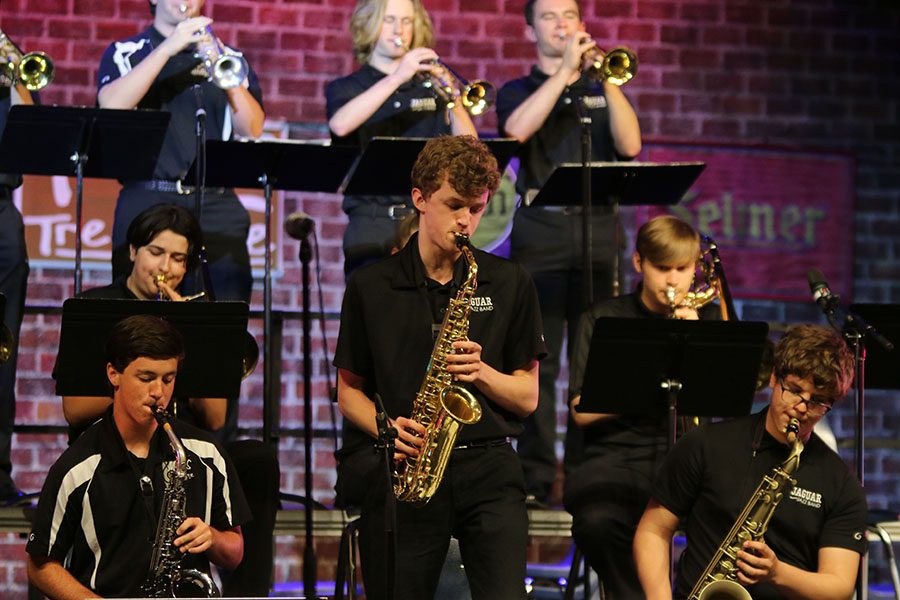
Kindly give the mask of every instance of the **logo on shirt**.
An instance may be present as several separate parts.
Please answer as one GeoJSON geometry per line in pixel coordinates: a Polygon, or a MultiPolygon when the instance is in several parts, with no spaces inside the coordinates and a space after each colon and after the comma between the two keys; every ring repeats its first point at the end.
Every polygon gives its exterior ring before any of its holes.
{"type": "Polygon", "coordinates": [[[435,112],[437,109],[437,104],[434,97],[427,97],[425,98],[412,98],[410,101],[410,110],[413,112],[435,112]]]}
{"type": "Polygon", "coordinates": [[[584,107],[590,110],[607,107],[607,101],[605,96],[584,96],[582,100],[584,107]]]}
{"type": "Polygon", "coordinates": [[[822,495],[796,486],[790,490],[790,498],[798,503],[815,508],[821,508],[822,495]]]}
{"type": "Polygon", "coordinates": [[[472,312],[489,312],[494,310],[491,297],[487,296],[488,297],[474,297],[470,299],[470,304],[472,312]]]}

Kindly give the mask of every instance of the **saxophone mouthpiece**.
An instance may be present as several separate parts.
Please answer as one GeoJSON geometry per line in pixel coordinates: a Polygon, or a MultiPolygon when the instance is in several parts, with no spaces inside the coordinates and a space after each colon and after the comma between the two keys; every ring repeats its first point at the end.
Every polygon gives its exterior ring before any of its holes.
{"type": "Polygon", "coordinates": [[[795,418],[791,418],[786,428],[785,432],[790,440],[792,433],[795,438],[799,433],[799,421],[795,418]]]}
{"type": "Polygon", "coordinates": [[[453,235],[455,235],[455,242],[458,248],[462,248],[464,246],[468,245],[469,241],[469,236],[464,233],[457,232],[453,235]]]}

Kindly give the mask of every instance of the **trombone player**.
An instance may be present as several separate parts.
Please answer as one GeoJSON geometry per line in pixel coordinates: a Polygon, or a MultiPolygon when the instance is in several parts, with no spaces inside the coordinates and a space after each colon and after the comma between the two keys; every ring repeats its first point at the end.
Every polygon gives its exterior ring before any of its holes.
{"type": "MultiPolygon", "coordinates": [[[[459,96],[458,82],[442,67],[436,64],[438,57],[432,48],[434,41],[432,24],[421,0],[358,0],[349,23],[355,58],[362,66],[354,73],[330,82],[325,90],[328,124],[334,143],[363,147],[374,136],[409,137],[433,137],[449,134],[478,136],[471,118],[460,101],[450,103],[422,84],[422,78],[432,75],[450,81],[450,98],[459,96]]],[[[408,196],[344,196],[343,209],[349,219],[343,242],[346,273],[387,256],[399,221],[414,210],[408,196]]]]}
{"type": "MultiPolygon", "coordinates": [[[[549,357],[541,363],[539,407],[528,420],[518,448],[523,461],[528,491],[535,504],[549,503],[556,470],[556,414],[555,389],[564,332],[571,341],[580,315],[584,308],[581,219],[578,208],[528,207],[528,203],[561,162],[581,162],[581,112],[591,116],[592,161],[629,160],[641,151],[640,127],[635,112],[620,88],[609,80],[600,82],[582,73],[584,63],[591,63],[596,44],[588,37],[577,0],[528,0],[524,6],[527,38],[535,43],[537,61],[529,75],[506,83],[499,91],[497,105],[499,133],[522,142],[516,189],[523,202],[515,214],[511,235],[511,256],[530,272],[538,289],[549,357]]],[[[613,216],[595,209],[591,225],[594,232],[593,263],[594,301],[611,296],[611,280],[615,252],[613,216]]],[[[572,454],[567,434],[567,458],[572,454]]]]}
{"type": "MultiPolygon", "coordinates": [[[[17,356],[17,342],[23,317],[29,268],[22,216],[13,202],[13,190],[22,184],[22,175],[0,173],[0,292],[6,299],[0,327],[4,334],[0,342],[0,373],[0,505],[14,501],[21,495],[12,478],[11,447],[15,412],[15,387],[17,356]]],[[[0,136],[4,130],[10,108],[18,104],[33,105],[35,100],[28,85],[18,75],[22,54],[6,35],[0,30],[0,136]]]]}

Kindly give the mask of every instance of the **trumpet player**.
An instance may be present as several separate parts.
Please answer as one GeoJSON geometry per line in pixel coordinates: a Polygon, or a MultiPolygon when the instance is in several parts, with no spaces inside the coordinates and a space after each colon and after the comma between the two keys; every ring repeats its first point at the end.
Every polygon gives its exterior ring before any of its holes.
{"type": "MultiPolygon", "coordinates": [[[[255,72],[248,68],[245,78],[237,85],[225,89],[210,78],[210,68],[199,54],[215,42],[210,26],[213,20],[200,14],[205,0],[148,0],[154,23],[139,34],[113,43],[104,52],[98,71],[98,103],[101,108],[131,109],[136,108],[164,110],[172,114],[167,133],[151,180],[125,181],[116,205],[113,227],[113,277],[120,278],[129,271],[127,229],[135,216],[153,204],[172,203],[188,208],[194,206],[195,195],[180,183],[196,156],[195,120],[199,107],[206,111],[206,139],[230,139],[237,136],[255,138],[262,134],[264,118],[261,90],[255,72]]],[[[252,284],[249,254],[246,246],[249,229],[249,215],[231,188],[206,188],[200,223],[206,235],[211,272],[218,298],[249,301],[252,284]]],[[[224,52],[237,53],[225,47],[224,52]]]]}
{"type": "MultiPolygon", "coordinates": [[[[569,403],[573,422],[584,434],[584,459],[564,480],[563,506],[573,515],[572,533],[587,562],[598,574],[603,583],[607,598],[614,600],[640,598],[642,594],[630,550],[635,529],[649,497],[650,484],[665,455],[667,443],[666,420],[623,415],[582,413],[576,410],[580,403],[586,365],[596,320],[601,317],[666,319],[670,312],[669,294],[674,293],[674,301],[680,304],[691,286],[700,252],[700,236],[689,224],[673,216],[659,216],[643,224],[638,230],[632,266],[641,279],[635,292],[599,302],[581,316],[574,339],[570,365],[569,403]]],[[[716,307],[709,305],[697,309],[680,306],[675,310],[679,318],[714,320],[721,318],[716,307]]]]}
{"type": "MultiPolygon", "coordinates": [[[[105,371],[112,391],[112,406],[60,456],[49,471],[42,490],[26,550],[29,581],[51,600],[71,600],[92,597],[139,597],[153,557],[161,549],[153,548],[158,516],[169,485],[164,475],[174,461],[169,441],[153,415],[154,411],[168,408],[185,348],[180,333],[165,319],[147,315],[130,316],[115,325],[107,338],[105,371]]],[[[184,482],[184,520],[177,526],[172,540],[183,567],[209,574],[209,562],[231,570],[241,562],[244,551],[241,525],[251,517],[232,462],[210,434],[175,419],[172,426],[185,447],[192,476],[184,482]]]]}
{"type": "MultiPolygon", "coordinates": [[[[757,414],[703,426],[685,435],[674,447],[652,487],[651,498],[638,526],[634,541],[634,556],[646,599],[686,598],[708,570],[718,552],[753,495],[755,487],[791,454],[792,436],[803,443],[798,467],[791,475],[797,482],[784,492],[771,517],[762,539],[739,542],[735,560],[736,580],[754,599],[782,598],[820,600],[846,600],[852,595],[861,556],[866,550],[866,500],[861,485],[840,457],[813,432],[814,425],[848,392],[853,376],[853,358],[842,338],[829,328],[811,325],[793,325],[775,345],[773,370],[768,383],[772,393],[768,406],[757,414]],[[687,545],[677,566],[674,595],[669,583],[669,543],[679,521],[684,526],[687,545]],[[799,424],[797,434],[788,434],[787,425],[794,418],[799,424]]],[[[722,402],[728,402],[728,390],[722,390],[722,402]]]]}
{"type": "MultiPolygon", "coordinates": [[[[0,173],[0,292],[6,299],[5,307],[0,317],[0,325],[5,326],[12,336],[12,348],[8,359],[0,362],[0,505],[16,500],[21,494],[12,478],[11,447],[15,413],[15,387],[18,340],[23,316],[29,267],[22,215],[13,202],[13,191],[22,184],[22,175],[0,173]]],[[[35,99],[27,88],[19,81],[0,82],[0,136],[4,130],[10,108],[18,104],[33,104],[35,99]]],[[[0,47],[0,72],[4,71],[5,66],[10,57],[3,54],[0,47]]]]}
{"type": "MultiPolygon", "coordinates": [[[[433,89],[423,86],[423,77],[434,75],[450,82],[450,97],[459,96],[458,81],[442,67],[434,63],[439,58],[432,48],[434,41],[432,24],[421,0],[358,0],[350,21],[354,56],[362,66],[352,74],[330,82],[326,89],[326,105],[329,127],[334,143],[347,144],[362,148],[375,136],[406,137],[432,137],[449,134],[478,136],[471,118],[458,100],[451,109],[447,100],[434,94],[433,89]]],[[[378,260],[388,255],[397,223],[414,210],[408,196],[344,196],[343,209],[349,219],[343,242],[346,274],[364,264],[378,260]]]]}
{"type": "MultiPolygon", "coordinates": [[[[577,0],[529,0],[525,4],[526,37],[536,45],[536,63],[529,75],[506,83],[498,93],[497,109],[499,133],[521,141],[520,164],[515,186],[522,203],[514,216],[511,237],[511,258],[523,264],[533,277],[539,293],[549,355],[541,365],[541,396],[537,412],[529,419],[519,445],[530,495],[537,504],[548,504],[557,470],[556,442],[556,384],[564,335],[571,341],[580,314],[584,309],[581,208],[527,206],[559,163],[581,163],[581,113],[591,117],[592,161],[630,160],[641,151],[641,134],[636,114],[620,88],[607,81],[599,83],[582,74],[585,56],[597,47],[586,32],[577,0]]],[[[610,297],[615,248],[614,218],[608,213],[595,208],[591,225],[593,230],[592,267],[595,300],[610,297]]],[[[573,445],[578,440],[569,435],[566,445],[566,472],[573,457],[573,445]]],[[[567,198],[566,203],[578,203],[578,198],[567,198]]]]}

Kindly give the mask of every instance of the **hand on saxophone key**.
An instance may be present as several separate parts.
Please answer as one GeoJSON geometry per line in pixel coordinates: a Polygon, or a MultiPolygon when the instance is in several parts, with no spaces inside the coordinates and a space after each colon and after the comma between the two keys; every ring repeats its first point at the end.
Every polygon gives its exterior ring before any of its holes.
{"type": "Polygon", "coordinates": [[[737,576],[740,583],[746,586],[774,579],[779,561],[773,550],[762,540],[755,541],[745,541],[742,548],[737,554],[738,559],[736,563],[738,569],[737,576]]]}
{"type": "Polygon", "coordinates": [[[446,360],[448,364],[447,371],[453,375],[455,380],[466,382],[475,382],[480,377],[482,364],[481,356],[482,346],[476,342],[470,340],[454,341],[452,345],[456,353],[446,355],[446,360]]]}
{"type": "Polygon", "coordinates": [[[187,517],[177,529],[178,536],[173,542],[180,552],[185,553],[198,554],[204,552],[212,547],[214,539],[213,531],[211,527],[201,519],[197,517],[187,517]]]}
{"type": "Polygon", "coordinates": [[[423,439],[427,432],[423,425],[406,417],[398,417],[391,422],[398,434],[395,440],[395,445],[396,451],[394,457],[395,461],[403,460],[408,457],[418,457],[423,441],[423,439]]]}

